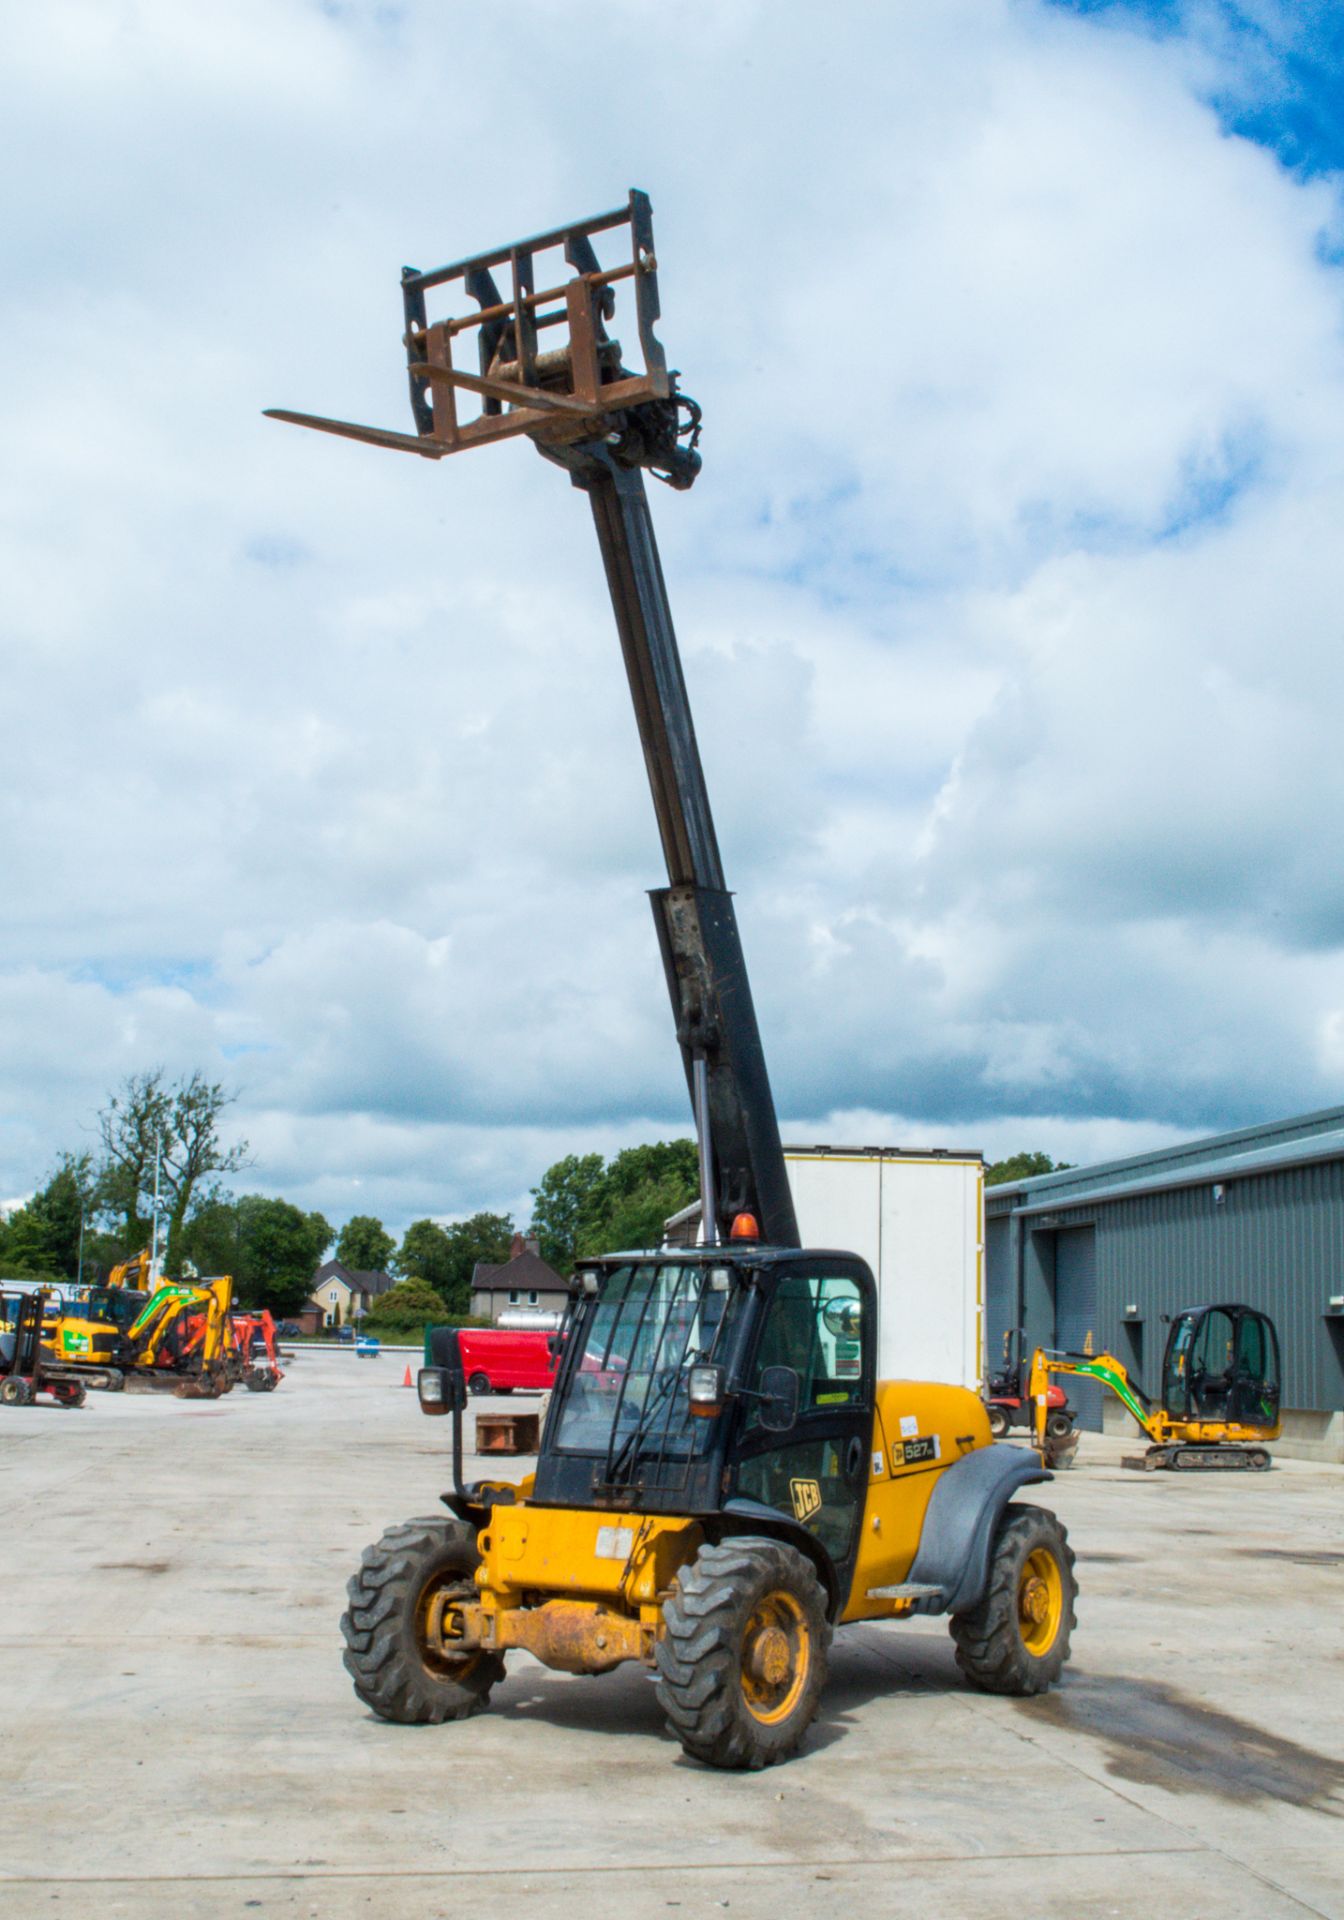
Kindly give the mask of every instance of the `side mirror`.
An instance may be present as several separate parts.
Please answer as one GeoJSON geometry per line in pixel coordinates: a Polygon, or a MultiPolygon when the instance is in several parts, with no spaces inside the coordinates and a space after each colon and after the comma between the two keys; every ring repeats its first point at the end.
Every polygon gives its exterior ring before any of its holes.
{"type": "Polygon", "coordinates": [[[760,1387],[761,1397],[759,1420],[761,1427],[767,1431],[781,1433],[790,1431],[797,1422],[800,1397],[800,1377],[795,1369],[783,1365],[765,1368],[761,1374],[760,1387]]]}

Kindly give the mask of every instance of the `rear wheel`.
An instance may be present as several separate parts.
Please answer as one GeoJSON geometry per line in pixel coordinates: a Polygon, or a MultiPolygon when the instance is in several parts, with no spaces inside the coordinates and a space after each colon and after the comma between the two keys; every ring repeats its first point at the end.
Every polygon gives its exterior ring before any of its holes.
{"type": "Polygon", "coordinates": [[[59,1387],[55,1396],[61,1406],[72,1408],[84,1407],[87,1397],[86,1388],[81,1381],[59,1387]]]}
{"type": "Polygon", "coordinates": [[[363,1554],[359,1570],[348,1583],[349,1608],[340,1622],[346,1645],[344,1660],[359,1698],[383,1719],[408,1724],[440,1723],[466,1718],[484,1705],[493,1684],[504,1676],[503,1657],[485,1651],[448,1657],[428,1644],[427,1627],[431,1604],[444,1591],[475,1598],[474,1574],[479,1561],[474,1531],[462,1522],[431,1517],[391,1528],[363,1554]]]}
{"type": "Polygon", "coordinates": [[[953,1617],[951,1624],[958,1666],[974,1686],[986,1692],[1021,1696],[1044,1692],[1058,1677],[1067,1660],[1077,1592],[1073,1555],[1064,1527],[1050,1511],[1022,1505],[1007,1506],[993,1545],[985,1593],[974,1611],[953,1617]]]}
{"type": "Polygon", "coordinates": [[[19,1406],[30,1404],[33,1398],[32,1388],[28,1380],[22,1376],[10,1375],[0,1382],[0,1403],[19,1406]]]}
{"type": "Polygon", "coordinates": [[[681,1570],[663,1610],[665,1633],[655,1647],[659,1700],[684,1751],[712,1766],[754,1770],[784,1759],[796,1750],[815,1714],[824,1684],[831,1631],[823,1592],[812,1564],[795,1548],[769,1540],[751,1540],[704,1547],[693,1563],[681,1570]]]}
{"type": "Polygon", "coordinates": [[[996,1439],[1002,1438],[1008,1431],[1009,1423],[1007,1413],[1003,1407],[991,1404],[987,1408],[988,1421],[991,1435],[996,1439]]]}

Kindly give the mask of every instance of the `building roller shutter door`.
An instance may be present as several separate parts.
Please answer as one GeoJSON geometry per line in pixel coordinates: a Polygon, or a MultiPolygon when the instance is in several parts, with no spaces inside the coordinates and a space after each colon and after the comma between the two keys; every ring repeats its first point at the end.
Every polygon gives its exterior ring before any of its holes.
{"type": "MultiPolygon", "coordinates": [[[[1065,1350],[1101,1352],[1103,1344],[1097,1322],[1096,1232],[1093,1226],[1060,1229],[1055,1236],[1055,1274],[1056,1346],[1065,1350]]],[[[1077,1413],[1077,1426],[1087,1431],[1101,1431],[1103,1389],[1098,1383],[1080,1378],[1059,1377],[1058,1384],[1064,1387],[1077,1413]]]]}

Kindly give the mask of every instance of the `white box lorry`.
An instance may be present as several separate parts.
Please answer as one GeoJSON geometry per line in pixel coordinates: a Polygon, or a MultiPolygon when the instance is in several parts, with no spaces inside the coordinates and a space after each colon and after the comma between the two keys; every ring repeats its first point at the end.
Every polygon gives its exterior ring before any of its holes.
{"type": "Polygon", "coordinates": [[[879,1296],[878,1378],[943,1381],[981,1391],[983,1362],[983,1160],[978,1153],[871,1148],[785,1146],[784,1153],[803,1246],[856,1252],[867,1261],[876,1276],[879,1296]]]}

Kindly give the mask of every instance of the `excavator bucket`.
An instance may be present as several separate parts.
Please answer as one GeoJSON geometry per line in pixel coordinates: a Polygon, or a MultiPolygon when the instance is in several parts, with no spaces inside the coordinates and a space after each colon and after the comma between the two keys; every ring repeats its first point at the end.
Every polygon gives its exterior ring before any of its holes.
{"type": "Polygon", "coordinates": [[[654,329],[660,311],[650,201],[633,188],[624,207],[429,271],[402,270],[405,336],[414,435],[279,409],[268,410],[269,417],[372,444],[433,458],[506,437],[528,433],[544,450],[623,431],[630,409],[676,400],[674,381],[654,329]],[[449,309],[447,317],[430,319],[430,298],[441,292],[449,309]],[[620,306],[624,337],[611,333],[620,306]],[[603,266],[594,243],[598,238],[611,264],[603,266]]]}

